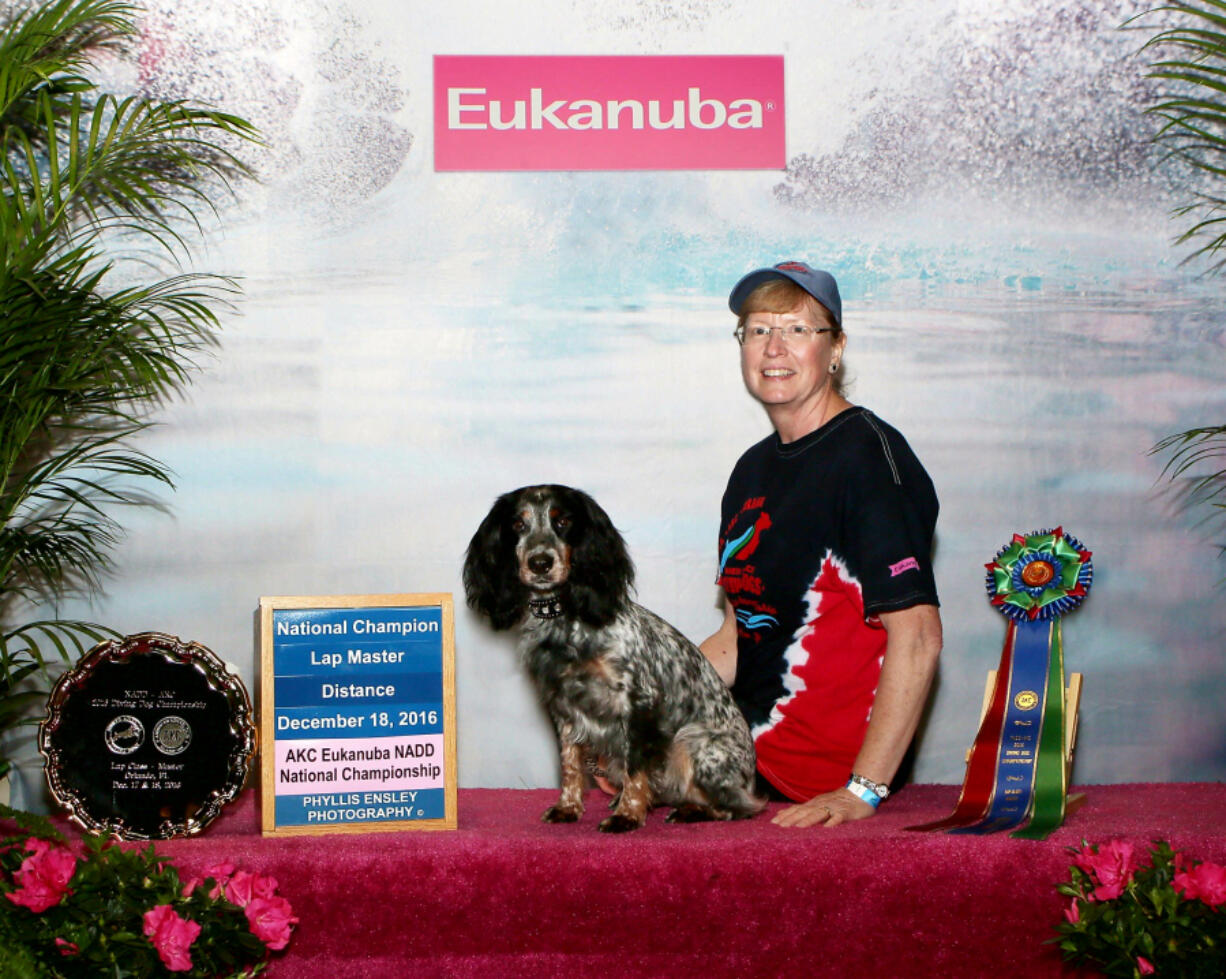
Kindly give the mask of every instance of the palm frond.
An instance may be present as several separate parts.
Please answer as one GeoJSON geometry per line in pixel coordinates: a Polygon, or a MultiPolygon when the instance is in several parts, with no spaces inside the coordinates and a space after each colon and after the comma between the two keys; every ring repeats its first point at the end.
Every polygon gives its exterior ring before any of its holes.
{"type": "MultiPolygon", "coordinates": [[[[46,690],[39,681],[54,664],[74,661],[98,643],[119,637],[115,631],[94,624],[72,620],[34,620],[17,628],[0,631],[0,733],[11,730],[19,725],[31,723],[30,712],[46,701],[46,690]]],[[[0,777],[6,772],[10,764],[0,756],[0,777]]]]}
{"type": "Polygon", "coordinates": [[[77,658],[97,643],[119,637],[114,630],[92,623],[74,620],[36,620],[3,632],[0,636],[0,656],[7,661],[14,661],[20,658],[35,662],[43,667],[49,666],[56,660],[62,661],[77,658]],[[55,658],[48,656],[46,648],[49,644],[54,650],[55,658]]]}
{"type": "Polygon", "coordinates": [[[199,233],[199,211],[213,212],[217,194],[226,192],[235,179],[250,176],[249,168],[222,143],[226,138],[254,139],[254,129],[239,117],[178,102],[157,103],[131,97],[120,99],[105,95],[89,106],[78,93],[67,100],[68,112],[61,117],[56,97],[44,91],[32,96],[47,142],[39,145],[23,130],[15,127],[0,134],[6,164],[0,172],[0,193],[6,201],[0,208],[0,224],[6,246],[15,249],[47,242],[48,237],[67,247],[86,246],[103,235],[141,235],[171,254],[187,254],[188,248],[180,228],[184,224],[199,233]]]}
{"type": "MultiPolygon", "coordinates": [[[[1226,198],[1219,189],[1226,178],[1226,0],[1173,0],[1149,13],[1164,18],[1164,26],[1154,32],[1142,49],[1162,52],[1150,66],[1150,77],[1163,81],[1170,89],[1146,110],[1164,120],[1154,140],[1167,151],[1166,159],[1176,161],[1202,183],[1190,192],[1190,200],[1174,209],[1174,217],[1191,222],[1177,235],[1176,244],[1193,247],[1183,261],[1198,260],[1206,262],[1211,275],[1226,271],[1226,198]]],[[[1176,490],[1181,510],[1210,506],[1219,517],[1226,508],[1226,425],[1210,425],[1172,434],[1155,444],[1150,453],[1168,457],[1160,476],[1176,490]]],[[[1125,26],[1137,27],[1140,17],[1125,26]]]]}
{"type": "Polygon", "coordinates": [[[61,0],[52,4],[32,7],[16,13],[0,26],[0,128],[7,129],[11,126],[36,132],[38,123],[30,111],[29,99],[33,92],[47,90],[60,95],[94,88],[82,74],[92,57],[101,51],[118,47],[124,39],[134,33],[135,6],[123,0],[61,0]]]}
{"type": "Polygon", "coordinates": [[[155,409],[185,388],[239,288],[231,278],[177,271],[233,181],[251,176],[235,149],[259,138],[249,122],[212,107],[103,93],[91,79],[90,64],[101,51],[123,53],[134,36],[137,8],[126,0],[37,0],[0,21],[0,734],[25,714],[31,682],[54,662],[69,660],[108,633],[100,627],[30,615],[52,596],[87,594],[101,585],[123,531],[117,515],[123,507],[157,505],[148,488],[173,486],[168,468],[133,445],[150,426],[155,409]],[[13,626],[21,616],[37,620],[13,626]]]}
{"type": "Polygon", "coordinates": [[[1172,479],[1195,475],[1195,485],[1210,491],[1210,499],[1217,500],[1226,498],[1226,425],[1195,428],[1170,435],[1158,442],[1151,451],[1158,454],[1170,452],[1170,456],[1163,469],[1162,476],[1172,479]],[[1209,472],[1197,472],[1198,468],[1208,464],[1219,467],[1209,472]]]}
{"type": "MultiPolygon", "coordinates": [[[[1167,151],[1167,160],[1176,160],[1190,172],[1212,182],[1226,175],[1226,126],[1226,4],[1219,0],[1174,0],[1130,21],[1126,26],[1138,29],[1144,19],[1164,18],[1164,26],[1154,31],[1141,50],[1161,53],[1149,66],[1149,77],[1164,82],[1167,90],[1146,111],[1164,120],[1154,140],[1167,151]]],[[[1196,245],[1184,260],[1211,259],[1209,272],[1221,272],[1224,263],[1216,257],[1226,243],[1226,232],[1215,218],[1224,207],[1214,196],[1193,192],[1193,201],[1176,209],[1176,216],[1197,218],[1176,238],[1179,245],[1196,245]]]]}
{"type": "Polygon", "coordinates": [[[147,498],[132,487],[150,483],[172,484],[168,471],[155,460],[126,446],[148,426],[147,407],[185,384],[193,356],[212,342],[217,308],[236,286],[224,278],[183,275],[105,296],[92,291],[100,276],[75,267],[69,274],[10,281],[0,288],[0,513],[5,529],[0,545],[0,586],[27,595],[57,590],[76,576],[94,587],[107,567],[106,551],[119,540],[118,527],[107,513],[111,507],[141,503],[147,498]],[[75,576],[66,573],[77,566],[92,569],[75,576]]]}
{"type": "Polygon", "coordinates": [[[1171,487],[1172,502],[1177,512],[1199,515],[1192,524],[1206,540],[1214,542],[1222,556],[1226,558],[1226,541],[1221,538],[1226,529],[1226,425],[1200,427],[1172,434],[1161,440],[1151,450],[1151,454],[1168,456],[1161,475],[1171,487]]]}

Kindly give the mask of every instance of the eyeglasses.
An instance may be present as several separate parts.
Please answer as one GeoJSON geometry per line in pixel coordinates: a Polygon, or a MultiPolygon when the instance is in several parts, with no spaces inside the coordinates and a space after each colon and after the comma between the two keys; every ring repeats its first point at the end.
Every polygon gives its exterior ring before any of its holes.
{"type": "Polygon", "coordinates": [[[833,327],[816,327],[800,323],[786,326],[746,325],[738,326],[733,334],[741,345],[766,345],[772,334],[777,331],[781,340],[787,344],[802,344],[810,342],[822,334],[834,332],[833,327]]]}

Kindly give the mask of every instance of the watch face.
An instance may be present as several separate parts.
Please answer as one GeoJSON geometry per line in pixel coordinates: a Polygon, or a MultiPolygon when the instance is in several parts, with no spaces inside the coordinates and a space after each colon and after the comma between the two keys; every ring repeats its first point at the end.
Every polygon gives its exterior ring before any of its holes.
{"type": "Polygon", "coordinates": [[[51,794],[83,828],[134,840],[163,839],[200,832],[238,793],[246,780],[256,742],[250,702],[242,683],[205,647],[160,634],[147,633],[97,645],[58,681],[48,702],[48,716],[39,732],[51,794]]]}

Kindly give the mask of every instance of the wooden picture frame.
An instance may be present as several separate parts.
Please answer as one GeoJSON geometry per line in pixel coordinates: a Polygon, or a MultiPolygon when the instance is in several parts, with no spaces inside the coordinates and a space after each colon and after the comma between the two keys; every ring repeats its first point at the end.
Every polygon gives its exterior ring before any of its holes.
{"type": "Polygon", "coordinates": [[[261,829],[265,836],[455,829],[457,789],[453,598],[449,593],[261,597],[259,605],[259,725],[261,752],[261,829]]]}

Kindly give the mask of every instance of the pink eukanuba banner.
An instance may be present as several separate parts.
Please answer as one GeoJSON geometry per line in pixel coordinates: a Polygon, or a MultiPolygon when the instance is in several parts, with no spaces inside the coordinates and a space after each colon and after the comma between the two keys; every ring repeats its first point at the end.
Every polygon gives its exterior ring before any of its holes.
{"type": "Polygon", "coordinates": [[[436,171],[783,169],[786,163],[783,56],[497,56],[437,55],[434,59],[434,146],[436,171]]]}

